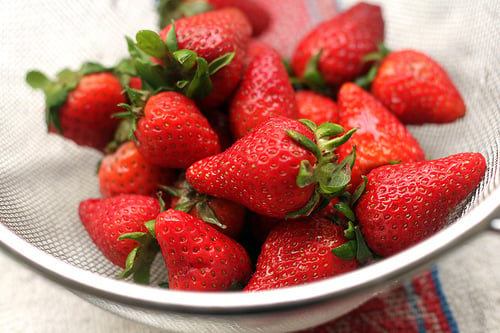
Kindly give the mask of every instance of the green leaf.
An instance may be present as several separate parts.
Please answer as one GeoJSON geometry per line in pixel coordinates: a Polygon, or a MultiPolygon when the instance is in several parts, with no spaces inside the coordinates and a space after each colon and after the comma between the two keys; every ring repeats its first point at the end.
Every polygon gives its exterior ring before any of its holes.
{"type": "Polygon", "coordinates": [[[176,33],[175,22],[172,22],[171,27],[167,34],[165,41],[166,46],[169,52],[172,53],[178,50],[178,45],[176,33]]]}
{"type": "Polygon", "coordinates": [[[140,30],[136,35],[137,47],[144,52],[149,55],[159,59],[163,59],[168,53],[167,45],[165,43],[157,33],[153,31],[149,30],[140,30]]]}
{"type": "Polygon", "coordinates": [[[156,220],[154,219],[152,220],[150,220],[144,223],[144,225],[148,230],[152,237],[156,238],[155,227],[156,220]]]}
{"type": "Polygon", "coordinates": [[[157,65],[153,65],[149,62],[144,62],[141,60],[136,60],[135,64],[137,71],[143,83],[147,87],[142,87],[151,90],[155,90],[160,87],[167,86],[166,78],[162,74],[162,70],[161,66],[157,65]]]}
{"type": "Polygon", "coordinates": [[[338,202],[334,204],[334,208],[344,215],[349,221],[355,221],[356,219],[356,217],[353,211],[348,204],[345,203],[341,201],[338,202]]]}
{"type": "Polygon", "coordinates": [[[215,59],[211,62],[209,63],[208,67],[208,71],[209,75],[213,75],[214,74],[224,67],[230,64],[231,62],[234,58],[236,54],[236,50],[235,52],[227,53],[215,59]]]}
{"type": "Polygon", "coordinates": [[[313,132],[316,130],[317,126],[314,122],[308,119],[299,119],[300,122],[304,124],[307,128],[313,132]]]}
{"type": "Polygon", "coordinates": [[[143,232],[133,232],[129,233],[123,234],[118,237],[118,240],[123,240],[127,239],[136,241],[140,243],[140,244],[144,244],[149,241],[150,237],[151,236],[147,233],[143,232]]]}
{"type": "Polygon", "coordinates": [[[196,201],[195,200],[191,200],[185,197],[181,197],[181,198],[177,204],[174,208],[174,209],[188,213],[193,209],[196,203],[196,201]]]}
{"type": "Polygon", "coordinates": [[[318,126],[316,130],[315,131],[315,135],[317,140],[325,138],[330,138],[330,137],[339,135],[343,133],[344,133],[344,129],[341,125],[329,122],[327,122],[318,126]]]}
{"type": "Polygon", "coordinates": [[[192,69],[197,63],[197,53],[193,51],[185,49],[181,49],[183,50],[178,50],[173,52],[172,54],[173,56],[186,72],[192,69]]]}
{"type": "Polygon", "coordinates": [[[356,258],[357,252],[357,245],[356,240],[350,240],[339,246],[330,250],[336,256],[341,259],[346,260],[351,260],[356,258]]]}
{"type": "Polygon", "coordinates": [[[79,81],[82,76],[79,72],[76,72],[69,69],[64,69],[61,71],[56,75],[57,83],[64,87],[68,87],[70,89],[75,89],[79,81]]]}
{"type": "Polygon", "coordinates": [[[360,230],[358,226],[356,226],[355,229],[355,233],[357,245],[356,257],[358,261],[364,261],[373,257],[373,255],[371,251],[368,247],[360,230]]]}
{"type": "Polygon", "coordinates": [[[128,255],[126,259],[125,269],[120,273],[118,277],[122,279],[126,278],[132,274],[133,272],[133,267],[139,248],[139,246],[133,249],[128,255]]]}
{"type": "Polygon", "coordinates": [[[358,185],[354,192],[352,197],[350,201],[350,204],[353,208],[357,202],[364,192],[366,188],[367,182],[367,178],[366,176],[362,176],[363,181],[358,185]]]}
{"type": "MultiPolygon", "coordinates": [[[[341,194],[345,189],[349,183],[351,178],[351,170],[349,165],[344,162],[340,162],[331,173],[330,177],[327,181],[323,178],[318,181],[319,185],[319,189],[322,194],[329,198],[335,197],[341,194]]],[[[326,170],[328,170],[332,167],[329,165],[325,165],[326,170]]]]}
{"type": "Polygon", "coordinates": [[[303,188],[315,182],[314,174],[314,170],[312,166],[308,160],[302,160],[300,166],[296,181],[296,183],[299,188],[303,188]]]}
{"type": "Polygon", "coordinates": [[[203,201],[198,201],[196,204],[196,208],[202,220],[208,223],[214,224],[222,229],[226,229],[228,227],[227,226],[220,222],[215,212],[208,204],[205,200],[201,200],[203,201]]]}
{"type": "Polygon", "coordinates": [[[111,70],[111,68],[106,67],[101,64],[93,62],[84,62],[82,65],[80,71],[79,69],[79,74],[82,76],[90,74],[103,72],[111,70]]]}
{"type": "Polygon", "coordinates": [[[304,81],[315,91],[323,91],[326,87],[324,79],[321,73],[319,72],[318,65],[322,50],[321,50],[311,57],[307,63],[303,76],[304,81]]]}
{"type": "Polygon", "coordinates": [[[353,128],[343,135],[339,137],[334,138],[323,143],[322,142],[321,149],[322,149],[326,151],[332,151],[344,144],[350,139],[355,132],[356,132],[357,128],[353,128]]]}
{"type": "Polygon", "coordinates": [[[60,122],[58,116],[58,110],[65,102],[69,93],[70,88],[66,87],[66,88],[58,84],[54,84],[56,85],[51,85],[46,93],[46,103],[47,111],[46,118],[48,127],[52,124],[57,131],[62,135],[62,130],[60,122]]]}
{"type": "Polygon", "coordinates": [[[348,239],[353,240],[351,239],[355,239],[356,235],[355,234],[355,227],[356,227],[352,221],[349,221],[348,224],[348,228],[344,230],[344,236],[348,239]]]}
{"type": "Polygon", "coordinates": [[[192,99],[199,99],[208,96],[212,90],[212,83],[209,76],[208,69],[208,64],[206,60],[198,56],[197,61],[197,66],[196,71],[193,78],[190,83],[187,87],[185,91],[186,96],[192,99]]]}
{"type": "Polygon", "coordinates": [[[286,134],[299,144],[308,150],[315,155],[316,159],[319,160],[322,158],[322,153],[321,151],[315,142],[308,138],[304,135],[293,130],[285,130],[286,134]]]}
{"type": "Polygon", "coordinates": [[[50,84],[52,84],[52,82],[48,79],[46,75],[41,72],[36,70],[32,70],[27,73],[26,78],[26,82],[34,89],[40,89],[45,91],[50,84]]]}

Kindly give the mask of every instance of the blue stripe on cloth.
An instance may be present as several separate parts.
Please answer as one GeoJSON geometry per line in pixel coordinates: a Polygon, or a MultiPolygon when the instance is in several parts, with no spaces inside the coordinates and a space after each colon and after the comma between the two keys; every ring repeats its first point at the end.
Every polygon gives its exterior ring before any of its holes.
{"type": "Polygon", "coordinates": [[[411,311],[416,322],[418,330],[419,333],[426,333],[425,325],[420,311],[417,303],[416,294],[411,280],[408,280],[403,283],[404,290],[407,296],[411,311]]]}
{"type": "Polygon", "coordinates": [[[446,318],[451,330],[451,332],[455,333],[459,333],[458,325],[454,317],[450,307],[448,303],[439,278],[439,274],[438,269],[436,264],[431,267],[431,275],[437,294],[439,297],[442,309],[443,312],[446,318]]]}

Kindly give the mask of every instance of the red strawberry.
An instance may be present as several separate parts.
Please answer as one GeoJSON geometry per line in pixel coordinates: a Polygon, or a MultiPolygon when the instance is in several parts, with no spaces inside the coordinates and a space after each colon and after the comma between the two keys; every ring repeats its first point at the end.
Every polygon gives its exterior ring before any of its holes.
{"type": "Polygon", "coordinates": [[[217,198],[196,192],[189,183],[183,177],[172,186],[160,187],[172,197],[170,208],[183,211],[188,213],[196,218],[212,224],[214,228],[236,240],[241,234],[244,225],[246,213],[246,207],[229,200],[217,198]]]}
{"type": "Polygon", "coordinates": [[[98,65],[87,63],[78,71],[65,70],[59,73],[56,81],[50,81],[43,73],[36,71],[30,71],[25,79],[34,88],[41,89],[45,92],[47,109],[46,120],[50,132],[60,134],[79,145],[92,147],[101,150],[113,139],[114,132],[118,124],[119,120],[110,117],[122,109],[117,105],[125,102],[125,97],[122,93],[122,87],[119,80],[110,72],[104,72],[104,68],[98,65]]]}
{"type": "Polygon", "coordinates": [[[252,269],[250,259],[245,249],[237,242],[200,220],[187,213],[171,209],[158,214],[155,224],[155,231],[158,242],[167,267],[169,279],[169,288],[186,290],[207,291],[226,290],[239,283],[244,284],[248,281],[252,269]]]}
{"type": "Polygon", "coordinates": [[[403,123],[412,124],[435,123],[445,123],[452,122],[465,115],[466,109],[463,99],[446,72],[437,62],[421,52],[410,50],[402,50],[390,53],[381,63],[371,87],[372,94],[397,116],[403,123]]]}
{"type": "MultiPolygon", "coordinates": [[[[357,147],[355,165],[360,168],[360,175],[365,175],[371,170],[379,166],[399,161],[403,162],[420,161],[425,158],[424,152],[416,140],[400,121],[396,117],[371,95],[353,83],[345,83],[341,88],[338,95],[339,123],[346,129],[359,128],[350,139],[350,144],[357,147]]],[[[344,144],[337,151],[340,156],[346,155],[353,149],[344,144]]],[[[353,179],[353,183],[359,183],[361,179],[353,179]]]]}
{"type": "Polygon", "coordinates": [[[437,232],[448,224],[450,215],[457,207],[478,185],[486,170],[486,163],[484,157],[478,153],[461,153],[437,160],[406,163],[397,165],[383,166],[373,170],[368,175],[368,181],[366,190],[359,200],[355,212],[359,221],[359,227],[369,247],[380,256],[389,256],[399,252],[413,245],[437,232]]]}
{"type": "Polygon", "coordinates": [[[308,119],[317,124],[321,124],[328,121],[334,123],[338,123],[338,109],[336,103],[330,98],[319,94],[313,91],[306,90],[296,91],[295,95],[298,109],[298,115],[300,119],[308,119]]]}
{"type": "Polygon", "coordinates": [[[325,127],[321,126],[312,130],[299,121],[283,117],[269,119],[251,131],[225,151],[196,162],[187,169],[186,178],[198,192],[235,201],[255,212],[267,216],[281,218],[290,217],[290,214],[306,215],[312,210],[319,198],[316,194],[320,193],[330,198],[341,193],[349,180],[345,173],[345,163],[332,163],[330,154],[322,155],[322,149],[316,144],[316,140],[323,142],[324,137],[315,137],[320,132],[327,138],[331,135],[331,131],[324,131],[325,127]],[[296,142],[298,136],[300,143],[296,142]]]}
{"type": "Polygon", "coordinates": [[[256,36],[261,34],[268,26],[270,22],[270,18],[266,10],[259,4],[252,0],[205,0],[201,1],[179,0],[163,0],[159,2],[157,10],[160,17],[160,27],[162,28],[171,23],[172,19],[178,20],[177,19],[194,15],[206,11],[228,7],[235,7],[241,10],[248,18],[252,26],[252,34],[256,36]]]}
{"type": "Polygon", "coordinates": [[[347,81],[351,81],[362,74],[369,68],[369,64],[362,61],[364,56],[377,50],[377,45],[383,41],[384,35],[384,23],[381,12],[381,7],[364,3],[359,3],[342,13],[318,25],[299,42],[293,55],[291,64],[296,76],[307,79],[306,72],[311,66],[317,70],[327,85],[338,86],[347,81]],[[314,60],[320,51],[319,59],[314,60]]]}
{"type": "MultiPolygon", "coordinates": [[[[295,94],[286,69],[280,55],[270,46],[264,47],[262,42],[255,42],[260,52],[258,54],[252,53],[252,59],[245,70],[243,78],[231,101],[230,108],[230,123],[233,136],[237,139],[241,138],[250,130],[270,118],[280,115],[296,119],[298,114],[295,98],[295,94]]],[[[248,47],[251,50],[253,43],[248,47]]]]}
{"type": "MultiPolygon", "coordinates": [[[[241,11],[235,8],[224,8],[181,19],[175,22],[175,30],[179,49],[187,49],[196,52],[197,56],[205,59],[208,64],[227,53],[237,52],[229,64],[219,70],[210,77],[213,87],[209,95],[198,100],[202,108],[214,108],[225,102],[233,92],[242,77],[246,45],[251,35],[251,26],[246,17],[241,11]]],[[[169,24],[159,34],[162,39],[166,40],[173,25],[169,24]]]]}
{"type": "Polygon", "coordinates": [[[152,164],[141,155],[138,150],[134,141],[129,141],[124,143],[113,153],[105,156],[100,162],[98,173],[100,188],[103,197],[107,197],[116,196],[122,194],[137,194],[154,196],[158,190],[158,185],[168,185],[172,183],[176,176],[174,170],[160,167],[152,164]]]}
{"type": "Polygon", "coordinates": [[[151,163],[168,168],[186,168],[194,162],[205,157],[220,153],[220,148],[217,135],[192,100],[179,93],[169,91],[150,96],[144,107],[143,114],[137,122],[137,128],[134,133],[137,139],[139,152],[151,163]]]}
{"type": "Polygon", "coordinates": [[[127,257],[131,251],[140,244],[136,241],[128,239],[118,240],[119,237],[127,233],[142,232],[149,232],[144,225],[145,222],[156,218],[160,211],[160,204],[158,199],[149,196],[133,195],[123,195],[110,198],[102,199],[88,199],[81,202],[79,206],[79,216],[82,223],[92,240],[107,259],[116,265],[125,268],[127,257]]]}
{"type": "Polygon", "coordinates": [[[273,229],[270,233],[262,247],[261,253],[258,258],[256,269],[244,291],[253,291],[286,287],[305,283],[352,271],[358,267],[357,259],[345,260],[341,259],[334,255],[331,250],[349,241],[344,235],[344,229],[327,219],[314,217],[283,222],[273,229]]]}

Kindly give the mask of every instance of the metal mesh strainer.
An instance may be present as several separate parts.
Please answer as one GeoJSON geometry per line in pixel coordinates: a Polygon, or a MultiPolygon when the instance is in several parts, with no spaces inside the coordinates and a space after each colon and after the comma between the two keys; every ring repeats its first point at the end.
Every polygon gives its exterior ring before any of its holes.
{"type": "MultiPolygon", "coordinates": [[[[79,222],[76,207],[81,199],[100,196],[94,171],[101,154],[46,133],[42,108],[44,102],[42,94],[32,91],[24,82],[24,75],[30,69],[38,68],[52,75],[65,66],[77,68],[83,60],[95,60],[110,66],[126,54],[123,35],[133,36],[139,29],[157,29],[153,2],[127,0],[71,2],[41,0],[34,2],[9,1],[1,3],[0,28],[3,43],[0,55],[1,90],[4,94],[0,108],[0,245],[9,252],[50,278],[60,282],[94,304],[125,317],[155,326],[180,331],[281,331],[297,329],[315,325],[343,314],[392,282],[418,268],[487,227],[490,221],[500,216],[500,2],[490,1],[427,0],[423,1],[397,0],[380,1],[386,21],[387,43],[391,49],[410,47],[425,51],[443,64],[462,93],[468,108],[467,116],[454,124],[417,126],[409,127],[431,159],[466,151],[481,152],[486,157],[489,169],[482,183],[466,206],[456,214],[457,221],[453,225],[427,241],[401,254],[355,272],[309,285],[249,295],[238,293],[204,294],[168,291],[154,287],[145,287],[114,279],[119,270],[104,259],[88,238],[79,222]]],[[[163,278],[162,262],[157,263],[154,273],[155,282],[163,278]]],[[[353,1],[341,1],[341,8],[352,5],[353,1]]],[[[304,0],[307,6],[312,7],[317,2],[304,0]]]]}

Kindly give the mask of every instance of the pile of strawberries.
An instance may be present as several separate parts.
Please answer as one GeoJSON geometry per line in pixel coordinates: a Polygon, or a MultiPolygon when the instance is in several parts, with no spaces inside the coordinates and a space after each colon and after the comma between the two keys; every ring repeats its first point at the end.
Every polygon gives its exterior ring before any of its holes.
{"type": "Polygon", "coordinates": [[[467,109],[459,93],[442,67],[428,56],[416,50],[387,50],[384,46],[384,22],[380,6],[361,3],[318,25],[299,42],[291,59],[284,60],[277,50],[257,38],[270,18],[250,1],[206,1],[201,7],[198,1],[194,12],[186,11],[193,1],[160,1],[161,22],[169,23],[158,32],[142,30],[133,38],[127,38],[129,56],[111,68],[87,61],[78,71],[62,70],[53,81],[37,70],[27,73],[27,83],[45,92],[48,129],[80,145],[92,147],[104,153],[97,172],[102,197],[83,200],[78,207],[81,222],[100,251],[113,263],[123,268],[122,277],[132,276],[135,282],[148,283],[151,265],[158,252],[163,256],[168,272],[169,289],[210,290],[241,289],[251,291],[295,285],[344,273],[408,248],[448,225],[450,214],[475,190],[487,168],[482,154],[470,152],[428,161],[418,142],[407,129],[406,124],[450,123],[464,116],[467,109]]]}

